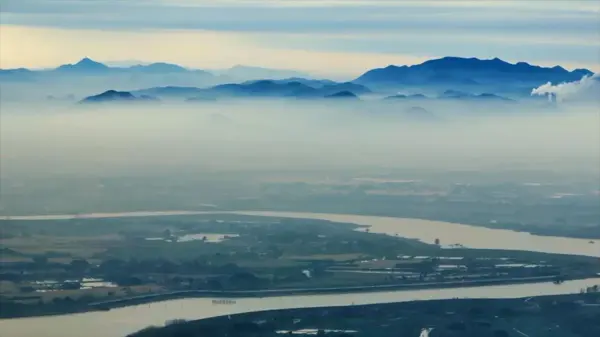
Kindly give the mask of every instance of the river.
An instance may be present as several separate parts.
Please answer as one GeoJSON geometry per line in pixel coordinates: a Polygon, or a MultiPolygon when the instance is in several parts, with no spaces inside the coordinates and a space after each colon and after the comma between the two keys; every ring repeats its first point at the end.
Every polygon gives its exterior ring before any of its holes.
{"type": "Polygon", "coordinates": [[[517,250],[600,257],[600,240],[596,243],[590,243],[590,239],[584,239],[535,235],[525,232],[480,227],[440,221],[373,216],[292,212],[251,211],[247,212],[217,212],[195,211],[145,211],[141,212],[107,213],[96,213],[73,215],[0,216],[0,220],[52,220],[123,217],[165,216],[229,213],[248,215],[313,219],[318,219],[338,222],[353,223],[370,227],[370,232],[381,233],[416,239],[429,243],[434,243],[436,239],[440,239],[442,246],[448,247],[454,244],[460,244],[469,248],[517,250]]]}
{"type": "MultiPolygon", "coordinates": [[[[323,295],[270,297],[261,299],[253,298],[240,299],[233,305],[215,305],[210,298],[198,298],[174,300],[134,306],[105,311],[58,316],[0,320],[0,329],[2,336],[15,337],[32,337],[36,336],[55,337],[121,337],[150,325],[162,325],[166,320],[181,319],[198,319],[220,315],[262,310],[305,307],[396,302],[417,300],[459,298],[507,298],[574,293],[585,287],[600,283],[600,278],[572,281],[557,285],[550,282],[546,283],[409,291],[323,295]]],[[[370,226],[370,231],[416,239],[432,243],[438,237],[444,245],[459,243],[470,248],[509,249],[592,256],[600,256],[600,244],[591,244],[586,240],[569,238],[538,236],[527,233],[477,227],[436,221],[369,216],[282,212],[234,212],[237,214],[297,218],[319,219],[370,226]]],[[[205,214],[213,212],[170,211],[163,212],[101,213],[82,215],[23,216],[9,218],[15,220],[41,220],[62,219],[205,214]]]]}
{"type": "Polygon", "coordinates": [[[370,232],[392,235],[397,235],[401,237],[418,239],[427,243],[434,243],[437,238],[443,246],[448,247],[453,244],[460,244],[468,248],[516,250],[588,256],[600,257],[600,243],[590,243],[590,239],[584,239],[535,235],[525,232],[520,232],[509,230],[487,228],[440,221],[373,216],[292,212],[236,212],[236,214],[294,218],[317,219],[356,224],[370,227],[370,232]]]}
{"type": "Polygon", "coordinates": [[[341,305],[384,303],[422,300],[460,298],[509,298],[574,293],[587,286],[600,284],[600,278],[570,281],[557,285],[550,282],[533,284],[528,284],[428,290],[383,292],[363,294],[359,293],[347,294],[272,297],[266,298],[252,298],[238,299],[235,304],[213,304],[211,298],[199,298],[172,300],[115,309],[108,311],[91,312],[69,315],[0,320],[0,331],[2,336],[11,337],[35,337],[39,336],[50,337],[122,337],[151,325],[162,325],[166,320],[181,319],[191,320],[229,314],[253,311],[292,308],[333,306],[341,305]]]}

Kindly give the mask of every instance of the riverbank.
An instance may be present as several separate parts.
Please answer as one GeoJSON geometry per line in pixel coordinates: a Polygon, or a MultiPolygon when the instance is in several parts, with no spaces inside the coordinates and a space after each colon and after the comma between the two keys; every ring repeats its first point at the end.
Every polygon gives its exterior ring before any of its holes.
{"type": "Polygon", "coordinates": [[[368,227],[370,232],[418,240],[422,242],[432,244],[439,240],[441,248],[452,249],[458,247],[473,249],[526,251],[544,253],[600,257],[600,245],[590,243],[589,239],[535,235],[528,232],[515,231],[510,229],[494,228],[442,221],[405,218],[398,218],[386,216],[362,215],[327,213],[292,212],[274,211],[237,211],[232,214],[280,218],[324,220],[340,223],[349,223],[368,227]]]}
{"type": "Polygon", "coordinates": [[[130,335],[137,337],[160,337],[182,335],[193,337],[207,336],[216,337],[235,335],[239,337],[256,336],[274,337],[283,334],[309,334],[337,336],[378,337],[407,336],[494,337],[551,336],[542,333],[553,329],[552,336],[572,337],[597,336],[600,331],[600,321],[584,318],[600,314],[600,293],[544,296],[508,299],[454,299],[363,305],[347,307],[334,306],[263,311],[221,316],[192,321],[178,321],[172,322],[164,327],[148,328],[130,335]]]}
{"type": "MultiPolygon", "coordinates": [[[[250,215],[209,213],[202,215],[181,215],[177,217],[125,217],[116,219],[36,220],[14,221],[7,229],[9,236],[2,239],[6,261],[2,266],[4,292],[0,296],[3,317],[21,317],[78,313],[94,310],[105,310],[184,298],[231,297],[238,298],[317,295],[450,288],[542,281],[549,275],[595,276],[589,272],[599,273],[597,259],[591,257],[491,249],[441,249],[436,245],[402,237],[425,234],[439,236],[442,242],[453,242],[448,239],[458,231],[465,239],[472,239],[471,232],[459,232],[474,227],[392,218],[343,215],[283,213],[250,215]],[[82,280],[91,277],[111,284],[114,288],[90,288],[69,280],[82,280]],[[231,238],[218,242],[206,242],[201,233],[220,233],[231,238]],[[187,236],[199,237],[194,241],[178,240],[187,236]],[[437,233],[428,233],[431,225],[440,229],[437,233]],[[44,247],[39,245],[38,238],[44,238],[44,247]],[[53,255],[60,250],[63,256],[53,255]],[[447,230],[446,226],[451,226],[456,230],[447,230]]],[[[530,238],[522,244],[535,248],[530,238]]],[[[493,231],[495,240],[501,236],[493,231]]]]}
{"type": "Polygon", "coordinates": [[[431,244],[439,240],[442,248],[455,248],[457,244],[465,248],[492,250],[530,251],[535,252],[600,257],[600,241],[593,238],[575,238],[567,236],[556,236],[535,234],[525,231],[518,231],[514,229],[505,229],[498,226],[466,224],[432,220],[369,215],[360,215],[337,213],[319,213],[280,211],[232,211],[220,210],[210,211],[176,210],[174,211],[145,211],[102,213],[6,216],[0,216],[0,221],[37,221],[99,219],[149,217],[165,217],[215,215],[246,215],[263,217],[278,218],[324,220],[340,223],[350,223],[369,228],[370,232],[418,240],[431,244]]]}
{"type": "Polygon", "coordinates": [[[191,210],[140,211],[123,212],[101,213],[63,214],[33,215],[0,215],[0,221],[12,220],[17,221],[27,220],[32,221],[55,220],[92,219],[136,217],[175,216],[216,214],[256,214],[260,213],[267,214],[320,214],[341,215],[375,217],[386,217],[407,220],[439,222],[483,228],[494,230],[503,230],[530,234],[536,236],[560,238],[567,238],[587,240],[589,244],[600,243],[600,235],[589,235],[585,233],[569,231],[564,230],[562,227],[556,228],[547,228],[536,226],[528,227],[518,224],[484,223],[480,222],[456,221],[447,218],[433,217],[418,217],[412,218],[395,216],[391,214],[375,213],[338,213],[334,212],[326,213],[314,213],[307,211],[283,210],[272,210],[268,209],[262,210],[250,209],[224,210],[211,210],[207,211],[191,210]]]}
{"type": "Polygon", "coordinates": [[[150,326],[161,326],[168,321],[183,320],[187,321],[219,316],[258,311],[307,308],[313,308],[408,302],[427,300],[464,299],[483,299],[490,298],[507,299],[546,295],[578,294],[583,288],[600,284],[600,276],[590,279],[570,281],[557,285],[550,282],[510,285],[498,285],[474,287],[402,291],[372,292],[367,296],[363,293],[356,293],[249,298],[238,298],[235,304],[227,305],[215,304],[210,298],[193,298],[172,300],[126,307],[105,311],[95,311],[70,315],[13,319],[0,319],[0,331],[10,337],[29,337],[33,336],[56,337],[122,337],[150,326]]]}
{"type": "Polygon", "coordinates": [[[74,302],[72,308],[59,305],[49,308],[45,311],[28,311],[29,314],[13,314],[6,308],[0,312],[0,319],[64,315],[94,311],[104,311],[133,306],[182,299],[202,298],[223,299],[261,298],[274,297],[324,295],[333,294],[354,294],[395,291],[407,291],[437,289],[483,287],[488,286],[559,282],[585,279],[597,275],[588,275],[577,278],[568,278],[553,276],[546,276],[515,278],[507,278],[442,282],[432,282],[409,284],[393,284],[366,286],[315,288],[278,289],[223,291],[199,290],[186,290],[127,297],[112,300],[78,304],[74,302]]]}

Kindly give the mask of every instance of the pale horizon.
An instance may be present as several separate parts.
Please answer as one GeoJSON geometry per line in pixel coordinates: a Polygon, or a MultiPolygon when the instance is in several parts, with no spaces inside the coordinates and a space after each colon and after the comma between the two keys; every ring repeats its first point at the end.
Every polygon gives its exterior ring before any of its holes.
{"type": "Polygon", "coordinates": [[[597,27],[600,4],[587,1],[553,1],[548,5],[535,1],[446,1],[395,1],[270,1],[266,0],[246,1],[111,1],[9,0],[0,7],[0,39],[0,68],[48,68],[75,62],[84,57],[107,63],[128,60],[172,63],[191,68],[212,70],[241,65],[301,71],[324,77],[351,78],[371,69],[391,65],[413,65],[429,59],[450,56],[490,59],[497,57],[511,63],[521,62],[550,67],[559,65],[567,69],[586,68],[596,72],[600,71],[600,32],[597,27]]]}

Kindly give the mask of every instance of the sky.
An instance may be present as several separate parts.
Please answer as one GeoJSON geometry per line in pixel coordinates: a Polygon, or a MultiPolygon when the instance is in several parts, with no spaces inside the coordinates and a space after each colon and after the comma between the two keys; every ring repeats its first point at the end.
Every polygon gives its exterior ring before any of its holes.
{"type": "Polygon", "coordinates": [[[210,69],[226,68],[238,64],[299,70],[322,76],[341,77],[358,75],[369,68],[418,63],[431,58],[447,56],[490,58],[498,57],[511,62],[523,61],[546,66],[560,65],[569,69],[585,67],[600,72],[600,0],[542,1],[480,0],[476,1],[346,0],[28,0],[0,0],[0,68],[45,68],[75,62],[84,57],[106,62],[136,61],[151,62],[170,62],[193,68],[210,69]]]}

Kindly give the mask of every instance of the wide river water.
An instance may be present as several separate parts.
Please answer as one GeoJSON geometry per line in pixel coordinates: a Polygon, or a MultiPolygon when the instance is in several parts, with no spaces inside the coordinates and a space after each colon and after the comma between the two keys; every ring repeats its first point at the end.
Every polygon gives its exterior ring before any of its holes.
{"type": "MultiPolygon", "coordinates": [[[[600,278],[572,281],[557,285],[550,282],[545,283],[428,290],[341,294],[238,299],[236,303],[228,305],[213,304],[211,298],[196,298],[165,301],[122,308],[106,311],[47,317],[0,320],[0,335],[10,337],[121,337],[151,325],[163,325],[165,321],[175,319],[197,319],[227,314],[274,309],[396,302],[418,300],[458,298],[507,298],[574,293],[587,286],[600,284],[600,278]]],[[[444,245],[460,244],[470,248],[509,249],[593,256],[600,256],[600,243],[589,243],[590,240],[556,237],[537,236],[526,233],[477,227],[436,221],[368,216],[281,212],[237,212],[237,214],[328,220],[370,226],[370,232],[382,233],[417,239],[431,243],[438,237],[444,245]]],[[[10,217],[10,219],[47,220],[55,219],[177,215],[204,214],[208,212],[173,211],[169,212],[141,212],[79,215],[27,216],[10,217]]]]}
{"type": "Polygon", "coordinates": [[[461,298],[509,298],[571,293],[579,292],[582,288],[600,283],[600,278],[583,280],[569,281],[557,286],[551,282],[532,284],[511,285],[429,290],[381,292],[322,295],[291,296],[237,299],[236,304],[213,304],[211,298],[194,298],[165,301],[104,311],[58,316],[0,320],[0,335],[4,337],[122,337],[151,325],[163,325],[167,320],[180,319],[191,320],[221,315],[263,310],[360,304],[386,303],[419,300],[461,298]]]}
{"type": "MultiPolygon", "coordinates": [[[[533,235],[529,233],[508,230],[487,228],[439,221],[373,216],[292,212],[250,211],[246,212],[229,212],[237,214],[263,216],[328,220],[336,222],[353,223],[370,227],[370,231],[374,233],[381,233],[420,240],[427,243],[434,243],[436,239],[440,239],[442,246],[447,247],[454,244],[460,244],[469,248],[517,250],[589,256],[600,257],[600,238],[591,239],[582,239],[533,235]]],[[[148,211],[144,212],[110,213],[97,213],[73,215],[43,215],[21,216],[0,216],[0,220],[56,220],[80,218],[140,217],[149,216],[167,216],[228,213],[225,212],[182,211],[148,211]]]]}
{"type": "Polygon", "coordinates": [[[529,233],[507,230],[486,228],[439,221],[387,217],[335,214],[304,213],[286,212],[235,212],[239,214],[327,220],[337,222],[353,223],[360,225],[370,226],[370,232],[392,235],[397,235],[401,237],[418,239],[424,242],[433,244],[437,238],[440,242],[445,247],[455,244],[460,244],[469,248],[517,250],[578,255],[600,257],[600,238],[596,240],[533,235],[529,233]]]}

